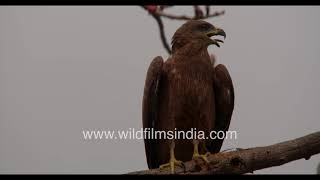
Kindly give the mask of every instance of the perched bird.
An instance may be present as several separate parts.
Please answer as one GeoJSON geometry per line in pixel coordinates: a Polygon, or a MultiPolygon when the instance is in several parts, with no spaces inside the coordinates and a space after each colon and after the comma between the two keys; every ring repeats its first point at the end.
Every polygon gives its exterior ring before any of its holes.
{"type": "MultiPolygon", "coordinates": [[[[226,37],[224,30],[216,27],[209,23],[202,20],[190,20],[183,24],[174,34],[172,40],[172,55],[164,62],[162,57],[158,56],[152,61],[148,69],[145,83],[142,107],[143,121],[143,128],[153,129],[155,131],[188,131],[194,127],[198,131],[204,131],[207,138],[209,135],[210,131],[227,131],[229,126],[234,106],[234,91],[231,78],[225,66],[221,64],[215,66],[211,60],[207,49],[209,45],[215,45],[220,47],[219,43],[224,43],[219,39],[213,39],[210,37],[219,35],[226,37]]],[[[198,158],[208,161],[206,157],[210,153],[216,153],[220,151],[224,139],[156,139],[144,138],[147,162],[150,169],[159,167],[162,168],[170,167],[172,174],[175,170],[175,166],[183,166],[183,162],[193,159],[198,158]]]]}

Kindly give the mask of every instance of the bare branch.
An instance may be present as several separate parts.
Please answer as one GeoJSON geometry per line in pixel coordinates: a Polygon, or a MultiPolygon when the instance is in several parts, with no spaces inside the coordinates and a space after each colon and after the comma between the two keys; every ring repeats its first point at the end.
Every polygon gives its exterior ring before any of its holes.
{"type": "Polygon", "coordinates": [[[143,6],[141,7],[148,11],[149,11],[149,12],[156,21],[158,25],[159,29],[160,35],[161,40],[164,47],[169,54],[171,54],[171,49],[167,41],[164,29],[164,26],[161,18],[156,12],[158,12],[158,10],[153,11],[155,12],[150,12],[147,8],[148,7],[143,6]]]}
{"type": "Polygon", "coordinates": [[[207,17],[210,13],[210,6],[206,5],[208,6],[205,6],[206,11],[206,15],[207,17]]]}
{"type": "MultiPolygon", "coordinates": [[[[208,159],[211,163],[206,163],[201,160],[192,160],[185,163],[185,169],[178,167],[176,169],[176,174],[238,174],[253,173],[253,171],[266,168],[275,166],[279,166],[289,162],[303,158],[308,159],[313,155],[320,153],[320,131],[300,138],[268,146],[262,147],[258,147],[228,152],[222,152],[215,154],[210,155],[208,159]]],[[[151,170],[147,170],[128,173],[131,174],[167,174],[171,172],[166,169],[153,169],[151,170]]]]}
{"type": "Polygon", "coordinates": [[[195,5],[194,8],[194,19],[201,19],[205,16],[204,15],[201,9],[198,5],[195,5]]]}
{"type": "Polygon", "coordinates": [[[171,49],[167,41],[166,36],[164,30],[164,28],[162,20],[160,17],[161,16],[154,15],[153,16],[156,20],[158,24],[160,33],[160,37],[163,45],[166,50],[170,55],[171,53],[171,49]]]}
{"type": "Polygon", "coordinates": [[[161,11],[168,8],[172,7],[172,5],[160,5],[160,9],[161,11]]]}
{"type": "MultiPolygon", "coordinates": [[[[191,17],[186,15],[176,15],[167,13],[163,11],[158,11],[154,13],[159,15],[159,16],[174,20],[191,20],[196,19],[195,17],[191,17]]],[[[225,13],[224,9],[223,11],[217,11],[211,14],[209,14],[198,19],[206,19],[219,16],[226,14],[225,13]]]]}
{"type": "Polygon", "coordinates": [[[174,20],[189,20],[194,19],[190,17],[185,15],[175,15],[166,13],[163,11],[158,11],[155,13],[159,15],[159,16],[174,20]]]}
{"type": "Polygon", "coordinates": [[[221,11],[217,11],[211,14],[206,15],[205,18],[207,19],[208,18],[220,16],[225,14],[225,11],[223,10],[221,11]]]}

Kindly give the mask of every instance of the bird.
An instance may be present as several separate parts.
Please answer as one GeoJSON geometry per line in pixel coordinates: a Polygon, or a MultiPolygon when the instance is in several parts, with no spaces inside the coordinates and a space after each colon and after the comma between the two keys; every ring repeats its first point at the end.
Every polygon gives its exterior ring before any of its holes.
{"type": "MultiPolygon", "coordinates": [[[[189,20],[180,26],[173,35],[171,43],[172,47],[172,52],[165,62],[161,56],[156,56],[151,62],[147,71],[144,87],[142,106],[142,122],[143,128],[155,131],[173,132],[174,131],[187,131],[193,128],[198,131],[202,130],[207,138],[211,131],[222,131],[226,132],[229,128],[234,107],[234,89],[231,77],[225,65],[221,64],[215,65],[208,52],[208,46],[213,45],[218,46],[225,41],[213,37],[221,36],[226,38],[226,34],[224,30],[213,25],[203,20],[189,20]]],[[[219,152],[223,143],[224,139],[213,138],[205,139],[200,139],[196,138],[186,139],[171,138],[171,139],[144,138],[144,144],[147,163],[149,169],[160,168],[170,168],[170,173],[175,173],[176,166],[184,167],[184,162],[194,159],[201,159],[208,162],[207,155],[219,152]]]]}

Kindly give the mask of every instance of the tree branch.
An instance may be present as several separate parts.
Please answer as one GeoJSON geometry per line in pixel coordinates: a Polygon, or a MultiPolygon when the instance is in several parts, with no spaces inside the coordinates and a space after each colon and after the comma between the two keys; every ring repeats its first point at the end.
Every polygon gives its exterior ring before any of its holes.
{"type": "MultiPolygon", "coordinates": [[[[152,12],[149,11],[153,18],[155,18],[156,21],[158,25],[160,34],[161,41],[164,47],[168,53],[169,54],[171,54],[171,49],[167,41],[166,36],[164,31],[164,27],[161,17],[155,13],[153,13],[157,11],[155,10],[156,11],[152,12]]],[[[142,7],[147,10],[148,10],[147,7],[143,6],[142,7]]]]}
{"type": "MultiPolygon", "coordinates": [[[[313,155],[320,153],[320,130],[319,132],[313,133],[306,136],[276,144],[268,146],[262,147],[258,147],[246,149],[241,149],[236,151],[226,152],[222,152],[215,154],[210,155],[208,159],[211,163],[206,163],[201,160],[192,160],[185,163],[185,168],[176,167],[176,173],[179,174],[236,174],[253,173],[253,171],[266,168],[275,166],[279,166],[289,162],[303,158],[307,160],[313,155]]],[[[146,170],[128,173],[131,174],[168,174],[171,172],[167,169],[154,169],[150,170],[146,170]]]]}
{"type": "Polygon", "coordinates": [[[155,19],[156,20],[159,27],[160,37],[163,45],[166,50],[170,55],[171,53],[171,49],[167,41],[166,36],[164,30],[164,28],[162,20],[159,16],[153,15],[152,15],[155,19]]]}
{"type": "Polygon", "coordinates": [[[185,15],[176,15],[167,13],[163,11],[158,11],[154,14],[160,15],[159,16],[174,20],[185,20],[202,19],[206,19],[208,18],[220,16],[224,14],[225,12],[223,9],[222,11],[218,11],[211,14],[208,14],[202,17],[192,17],[185,15]]]}

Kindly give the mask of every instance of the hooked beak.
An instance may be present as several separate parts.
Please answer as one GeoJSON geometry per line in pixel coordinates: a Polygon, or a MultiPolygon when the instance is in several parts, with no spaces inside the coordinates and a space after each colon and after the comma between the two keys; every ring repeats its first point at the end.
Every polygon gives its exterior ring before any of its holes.
{"type": "MultiPolygon", "coordinates": [[[[219,28],[215,28],[211,30],[206,33],[206,35],[209,37],[216,36],[220,35],[218,36],[223,36],[225,40],[226,36],[226,34],[224,30],[219,28]]],[[[220,47],[219,42],[221,43],[225,42],[219,39],[211,39],[211,40],[210,44],[214,44],[219,47],[220,47]]]]}

